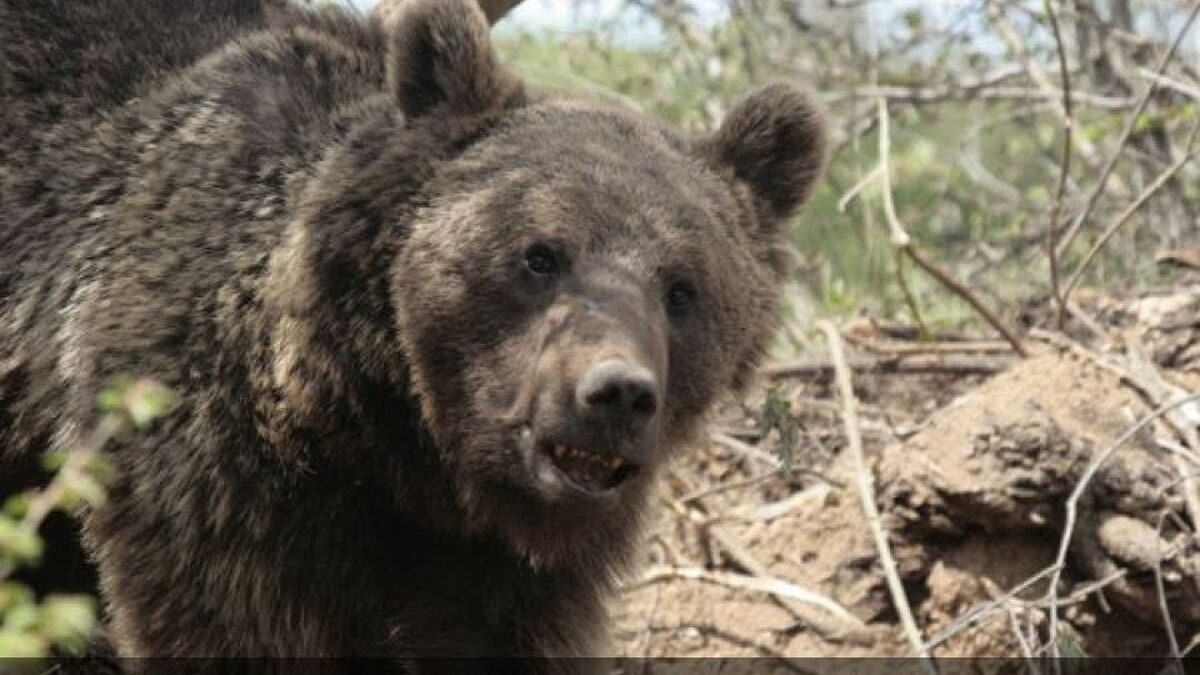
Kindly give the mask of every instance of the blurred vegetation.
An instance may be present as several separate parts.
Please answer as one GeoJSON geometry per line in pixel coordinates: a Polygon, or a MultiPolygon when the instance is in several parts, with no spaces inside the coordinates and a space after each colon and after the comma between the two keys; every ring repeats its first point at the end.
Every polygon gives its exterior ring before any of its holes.
{"type": "MultiPolygon", "coordinates": [[[[877,102],[886,97],[891,117],[891,175],[897,214],[914,240],[952,274],[971,287],[1008,322],[1015,321],[1023,303],[1050,293],[1046,231],[1061,171],[1064,122],[1058,49],[1047,6],[1059,24],[1071,82],[1074,133],[1072,155],[1058,221],[1060,234],[1081,211],[1110,154],[1120,157],[1095,207],[1060,264],[1069,275],[1106,225],[1174,160],[1188,151],[1186,138],[1197,117],[1194,41],[1186,41],[1170,61],[1126,143],[1121,133],[1168,47],[1187,24],[1190,2],[1120,0],[979,0],[955,3],[805,0],[628,0],[612,18],[574,33],[502,29],[499,47],[508,62],[539,87],[604,97],[652,113],[694,133],[713,128],[728,105],[757,84],[783,79],[806,81],[827,104],[833,142],[827,176],[791,231],[801,263],[787,304],[798,327],[814,314],[849,314],[862,311],[912,321],[896,277],[896,258],[884,219],[877,183],[839,210],[839,199],[878,164],[877,102]]],[[[1155,286],[1169,273],[1154,265],[1154,252],[1197,243],[1198,171],[1190,163],[1143,205],[1083,275],[1083,284],[1130,291],[1155,286]]],[[[975,320],[971,309],[917,269],[904,272],[926,322],[935,327],[975,320]]]]}
{"type": "Polygon", "coordinates": [[[54,653],[77,654],[84,650],[97,621],[96,599],[88,595],[52,594],[38,599],[31,588],[13,578],[18,569],[38,565],[44,546],[38,530],[50,512],[57,511],[72,513],[104,503],[105,485],[112,470],[105,448],[113,439],[145,427],[170,410],[175,401],[170,391],[149,380],[123,380],[114,383],[98,397],[99,420],[93,432],[75,448],[54,450],[43,459],[49,480],[43,488],[9,497],[0,512],[0,653],[6,657],[41,659],[54,653]]]}

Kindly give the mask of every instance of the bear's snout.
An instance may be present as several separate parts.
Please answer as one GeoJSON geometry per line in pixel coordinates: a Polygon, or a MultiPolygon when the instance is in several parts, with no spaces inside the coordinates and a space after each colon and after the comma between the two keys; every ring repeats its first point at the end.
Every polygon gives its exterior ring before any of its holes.
{"type": "Polygon", "coordinates": [[[658,411],[659,396],[657,380],[649,370],[641,366],[624,360],[608,359],[593,366],[580,378],[575,391],[575,402],[581,417],[608,422],[637,431],[642,430],[658,411]]]}

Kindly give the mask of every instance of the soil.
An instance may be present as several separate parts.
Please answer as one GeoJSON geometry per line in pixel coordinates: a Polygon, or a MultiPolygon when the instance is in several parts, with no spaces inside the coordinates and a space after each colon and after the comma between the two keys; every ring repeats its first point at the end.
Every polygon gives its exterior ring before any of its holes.
{"type": "MultiPolygon", "coordinates": [[[[1111,445],[1155,406],[1114,367],[1133,348],[1146,352],[1165,381],[1186,393],[1200,390],[1200,286],[1136,299],[1089,298],[1085,307],[1104,328],[1103,340],[1071,325],[1066,336],[1027,337],[1028,359],[988,352],[1002,363],[995,376],[955,370],[916,372],[884,367],[854,372],[864,442],[874,481],[875,498],[919,630],[936,657],[1045,655],[1049,644],[1049,583],[1068,519],[1067,503],[1093,461],[1108,455],[1078,497],[1066,560],[1057,589],[1059,653],[1095,656],[1163,656],[1169,652],[1164,606],[1181,649],[1200,631],[1200,548],[1181,492],[1180,464],[1159,441],[1181,446],[1174,428],[1156,421],[1108,454],[1111,445]],[[988,610],[979,621],[964,620],[979,610],[988,610]]],[[[714,440],[670,470],[646,538],[644,579],[635,574],[613,607],[618,654],[629,657],[758,656],[791,657],[911,656],[858,497],[830,371],[813,368],[798,376],[772,378],[713,422],[714,440]],[[729,584],[729,577],[781,580],[824,595],[853,615],[844,621],[826,610],[729,584]]],[[[861,322],[844,329],[854,343],[896,348],[902,341],[878,332],[864,340],[861,322]]],[[[655,660],[652,672],[672,672],[673,660],[655,660]]],[[[940,340],[938,349],[953,350],[953,342],[940,340]]],[[[853,358],[878,356],[860,348],[853,358]]]]}

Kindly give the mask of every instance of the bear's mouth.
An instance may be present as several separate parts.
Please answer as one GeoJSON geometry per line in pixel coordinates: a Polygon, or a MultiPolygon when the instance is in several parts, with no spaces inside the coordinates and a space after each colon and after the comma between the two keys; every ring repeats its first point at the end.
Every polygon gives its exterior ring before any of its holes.
{"type": "Polygon", "coordinates": [[[545,441],[538,443],[538,453],[546,458],[560,476],[576,488],[591,493],[598,493],[610,491],[622,485],[638,472],[638,466],[616,455],[596,453],[563,443],[545,441]]]}

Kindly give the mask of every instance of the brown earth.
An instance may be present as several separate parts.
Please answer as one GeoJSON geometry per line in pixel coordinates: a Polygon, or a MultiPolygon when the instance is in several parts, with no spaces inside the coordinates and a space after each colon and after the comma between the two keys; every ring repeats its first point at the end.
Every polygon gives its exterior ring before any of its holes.
{"type": "MultiPolygon", "coordinates": [[[[876,498],[919,630],[935,656],[1010,656],[1044,653],[1048,646],[1049,580],[1065,527],[1066,503],[1092,463],[1155,405],[1122,373],[1147,371],[1126,356],[1144,351],[1173,395],[1200,390],[1200,286],[1133,299],[1090,298],[1086,307],[1104,328],[1104,339],[1088,338],[1074,325],[1066,333],[1026,339],[1032,356],[1020,361],[989,348],[941,340],[937,350],[984,349],[967,358],[994,364],[995,376],[960,370],[951,356],[935,356],[949,366],[911,373],[901,367],[917,344],[882,335],[873,322],[854,322],[843,331],[858,346],[853,360],[876,359],[876,368],[854,372],[866,451],[873,473],[876,498]],[[963,619],[983,608],[989,611],[976,622],[963,619]]],[[[715,441],[670,471],[647,545],[645,577],[632,579],[614,607],[619,654],[626,656],[859,656],[910,655],[855,488],[829,369],[809,368],[800,375],[774,378],[714,423],[715,441]],[[787,582],[828,597],[852,616],[768,594],[747,579],[787,582]],[[790,445],[790,471],[776,469],[782,447],[790,445]],[[776,419],[764,437],[762,418],[776,419]]],[[[1058,642],[1063,654],[1163,656],[1169,652],[1164,605],[1182,650],[1200,630],[1200,548],[1183,498],[1182,475],[1198,471],[1200,464],[1173,458],[1164,445],[1187,448],[1176,427],[1155,421],[1111,453],[1076,501],[1077,515],[1056,595],[1059,607],[1058,642]]],[[[1184,405],[1175,419],[1195,427],[1200,410],[1184,405]]],[[[654,661],[652,672],[671,672],[672,662],[654,661]]]]}

